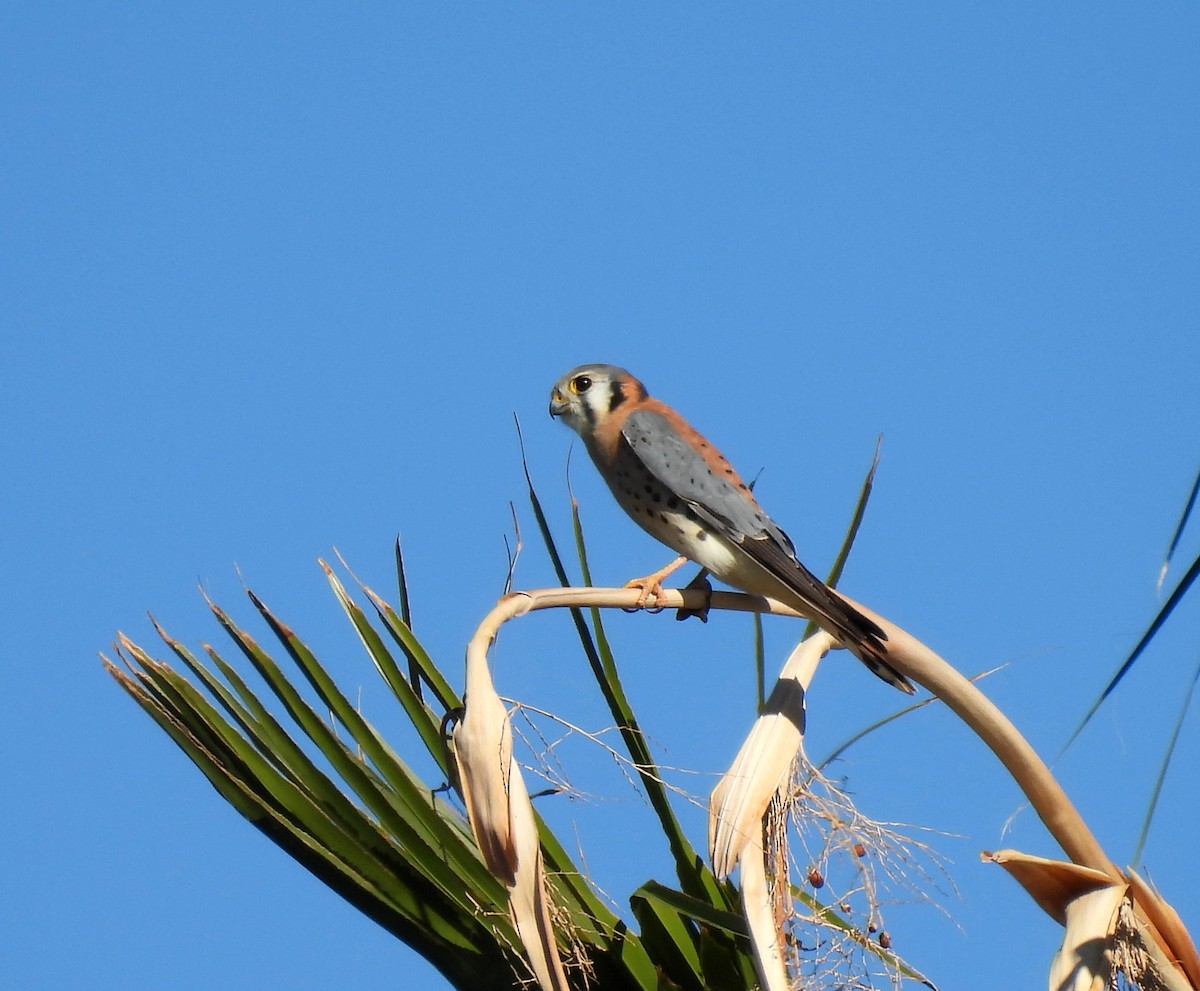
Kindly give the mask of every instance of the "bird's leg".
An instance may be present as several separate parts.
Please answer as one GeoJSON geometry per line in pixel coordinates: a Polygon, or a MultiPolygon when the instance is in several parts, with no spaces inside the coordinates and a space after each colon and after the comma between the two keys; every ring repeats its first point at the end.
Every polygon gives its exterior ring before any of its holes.
{"type": "Polygon", "coordinates": [[[641,591],[634,608],[643,608],[649,598],[660,599],[662,594],[662,581],[689,560],[685,556],[680,556],[663,568],[644,577],[632,579],[625,584],[624,588],[637,588],[641,591]]]}

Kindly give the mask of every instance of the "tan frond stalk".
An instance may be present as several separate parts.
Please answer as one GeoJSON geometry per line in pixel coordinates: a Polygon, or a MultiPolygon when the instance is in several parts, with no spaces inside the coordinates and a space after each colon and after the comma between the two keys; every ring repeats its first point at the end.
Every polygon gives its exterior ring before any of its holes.
{"type": "Polygon", "coordinates": [[[488,867],[508,888],[510,913],[535,978],[543,991],[566,991],[568,985],[556,944],[538,833],[533,808],[518,764],[513,760],[510,716],[494,687],[485,655],[494,637],[481,628],[467,648],[465,712],[453,735],[464,799],[471,827],[488,867]]]}
{"type": "Polygon", "coordinates": [[[1073,862],[1115,875],[1115,868],[1043,760],[1004,714],[969,680],[923,643],[901,628],[868,608],[843,595],[844,599],[883,628],[887,634],[888,661],[899,671],[938,697],[970,727],[993,752],[1019,784],[1036,812],[1073,862]]]}
{"type": "MultiPolygon", "coordinates": [[[[919,640],[867,607],[843,596],[852,605],[882,627],[887,633],[889,663],[941,699],[990,747],[1024,791],[1032,806],[1072,861],[1110,873],[1116,870],[1045,763],[1012,723],[975,685],[919,640]]],[[[474,639],[485,633],[490,638],[506,620],[540,609],[570,607],[628,608],[637,604],[638,590],[594,588],[554,588],[515,593],[504,600],[484,619],[474,639]]],[[[799,614],[774,600],[726,592],[707,593],[695,589],[666,589],[654,604],[669,609],[724,609],[794,616],[799,614]]]]}
{"type": "MultiPolygon", "coordinates": [[[[788,991],[789,982],[785,961],[783,938],[784,931],[777,918],[775,900],[766,867],[766,854],[762,840],[760,819],[757,835],[748,838],[741,846],[739,854],[742,905],[754,953],[755,968],[763,991],[788,991]]],[[[786,879],[775,878],[775,884],[786,883],[786,879]]]]}
{"type": "MultiPolygon", "coordinates": [[[[1133,879],[1111,862],[1041,757],[996,706],[970,681],[929,648],[893,623],[845,596],[846,600],[880,625],[888,635],[888,661],[899,671],[937,696],[989,746],[1020,786],[1032,806],[1074,865],[1090,868],[1117,885],[1125,885],[1133,879]]],[[[1172,962],[1167,966],[1177,979],[1186,976],[1187,986],[1200,988],[1200,957],[1190,936],[1181,924],[1160,928],[1154,920],[1178,920],[1173,908],[1144,886],[1135,890],[1130,903],[1136,915],[1138,929],[1144,929],[1153,936],[1150,943],[1164,950],[1163,959],[1172,962]]]]}
{"type": "Polygon", "coordinates": [[[1125,900],[1126,889],[1119,885],[1108,885],[1081,895],[1066,906],[1066,922],[1063,944],[1051,963],[1048,987],[1059,991],[1105,991],[1113,985],[1113,945],[1119,911],[1125,900]]]}
{"type": "Polygon", "coordinates": [[[1002,865],[1049,915],[1065,927],[1063,942],[1051,965],[1049,980],[1050,991],[1104,991],[1113,985],[1115,973],[1122,973],[1136,988],[1187,991],[1195,986],[1187,975],[1188,963],[1179,959],[1172,947],[1178,945],[1177,934],[1161,929],[1150,919],[1156,912],[1172,910],[1138,880],[1118,881],[1102,871],[1007,850],[983,854],[984,859],[1002,865]]]}
{"type": "Polygon", "coordinates": [[[728,876],[739,861],[744,846],[760,837],[764,815],[773,796],[788,781],[793,761],[803,742],[805,710],[804,698],[819,661],[835,642],[822,630],[798,645],[789,657],[767,701],[729,769],[713,790],[709,806],[709,849],[714,871],[718,877],[728,876]]]}
{"type": "MultiPolygon", "coordinates": [[[[990,748],[1019,785],[1037,814],[1074,864],[1088,869],[1111,885],[1130,887],[1125,903],[1135,931],[1147,933],[1146,956],[1166,964],[1158,986],[1174,988],[1181,979],[1193,988],[1200,988],[1200,956],[1173,910],[1135,876],[1121,871],[1112,863],[1042,759],[1002,712],[975,685],[919,640],[867,607],[844,596],[847,602],[878,624],[887,634],[888,661],[895,669],[939,698],[990,748]]],[[[788,730],[785,719],[772,720],[762,732],[773,741],[746,754],[747,763],[714,793],[713,807],[720,811],[711,827],[714,862],[719,873],[727,874],[752,837],[772,791],[763,783],[776,773],[788,740],[793,753],[798,752],[802,722],[797,714],[803,710],[793,701],[778,708],[792,712],[793,729],[788,730]]],[[[565,607],[628,608],[637,605],[638,590],[591,588],[545,589],[516,593],[503,599],[482,622],[468,648],[468,690],[471,694],[471,656],[482,657],[500,626],[507,620],[534,610],[565,607]]],[[[691,588],[664,590],[653,604],[667,609],[726,609],[796,616],[796,612],[773,600],[732,593],[710,593],[691,588]]],[[[492,810],[476,801],[467,807],[478,836],[491,827],[476,823],[476,817],[492,810]]],[[[502,738],[496,735],[491,758],[494,764],[502,738]]],[[[783,691],[796,695],[800,682],[793,681],[783,691]]],[[[507,835],[501,831],[492,839],[480,842],[498,843],[507,835]]],[[[468,713],[477,700],[468,698],[468,713]]]]}

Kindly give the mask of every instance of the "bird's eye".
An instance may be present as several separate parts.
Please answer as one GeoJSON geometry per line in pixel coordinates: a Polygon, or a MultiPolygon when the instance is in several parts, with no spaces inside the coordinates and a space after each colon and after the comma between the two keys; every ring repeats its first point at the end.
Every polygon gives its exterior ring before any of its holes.
{"type": "Polygon", "coordinates": [[[571,391],[577,394],[581,394],[587,391],[591,387],[593,383],[591,378],[585,375],[581,375],[573,379],[570,384],[571,391]]]}

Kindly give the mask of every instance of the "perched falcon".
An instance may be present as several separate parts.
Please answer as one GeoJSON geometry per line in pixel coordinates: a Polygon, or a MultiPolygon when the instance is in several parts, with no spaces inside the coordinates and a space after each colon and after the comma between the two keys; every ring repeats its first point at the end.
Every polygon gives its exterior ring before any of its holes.
{"type": "MultiPolygon", "coordinates": [[[[650,534],[680,554],[705,567],[720,580],[747,593],[775,598],[813,620],[853,653],[877,676],[908,694],[915,691],[907,679],[887,663],[886,633],[805,568],[786,533],[765,513],[746,484],[722,454],[672,408],[649,396],[643,384],[622,368],[605,364],[588,364],[573,369],[558,380],[552,389],[549,410],[580,434],[595,465],[623,509],[650,534]]],[[[661,588],[661,580],[678,564],[629,584],[643,589],[643,602],[661,588]]]]}

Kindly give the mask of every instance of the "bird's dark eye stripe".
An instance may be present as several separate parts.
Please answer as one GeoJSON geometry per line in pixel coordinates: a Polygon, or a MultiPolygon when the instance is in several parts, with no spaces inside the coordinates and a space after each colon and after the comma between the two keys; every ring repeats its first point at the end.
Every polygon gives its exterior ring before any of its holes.
{"type": "Polygon", "coordinates": [[[609,402],[609,413],[615,411],[627,398],[625,394],[623,385],[617,382],[611,390],[609,402]]]}

